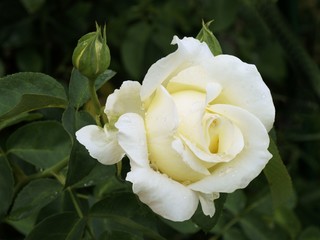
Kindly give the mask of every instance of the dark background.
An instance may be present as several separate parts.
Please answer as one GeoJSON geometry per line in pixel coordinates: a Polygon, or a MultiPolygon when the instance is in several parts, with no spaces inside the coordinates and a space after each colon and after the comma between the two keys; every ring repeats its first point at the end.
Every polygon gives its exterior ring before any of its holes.
{"type": "MultiPolygon", "coordinates": [[[[125,80],[129,79],[141,81],[150,65],[174,50],[175,46],[170,45],[173,35],[195,37],[201,28],[201,21],[215,20],[210,27],[220,42],[224,53],[235,55],[244,61],[255,64],[272,93],[277,112],[275,126],[279,150],[292,178],[297,197],[296,213],[302,228],[320,232],[320,113],[319,109],[320,97],[320,79],[319,74],[320,52],[320,0],[281,0],[277,1],[241,0],[179,0],[175,1],[153,0],[103,0],[88,1],[58,0],[0,0],[0,77],[20,71],[30,71],[43,72],[52,76],[67,86],[72,68],[71,56],[78,39],[87,32],[95,31],[95,21],[99,24],[107,24],[107,39],[112,58],[110,68],[119,73],[99,92],[102,100],[125,80]]],[[[7,239],[16,234],[14,230],[9,230],[2,227],[1,231],[6,231],[7,239]]]]}

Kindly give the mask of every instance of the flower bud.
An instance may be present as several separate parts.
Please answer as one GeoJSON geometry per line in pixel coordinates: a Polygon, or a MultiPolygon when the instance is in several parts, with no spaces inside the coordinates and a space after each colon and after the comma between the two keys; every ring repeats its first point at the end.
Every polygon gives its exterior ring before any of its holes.
{"type": "Polygon", "coordinates": [[[89,79],[95,79],[102,73],[107,70],[110,64],[110,52],[108,47],[106,43],[106,29],[104,25],[103,31],[103,35],[100,27],[96,23],[96,32],[92,32],[85,35],[80,38],[76,47],[73,53],[72,62],[75,68],[79,70],[81,74],[85,76],[89,79]]]}

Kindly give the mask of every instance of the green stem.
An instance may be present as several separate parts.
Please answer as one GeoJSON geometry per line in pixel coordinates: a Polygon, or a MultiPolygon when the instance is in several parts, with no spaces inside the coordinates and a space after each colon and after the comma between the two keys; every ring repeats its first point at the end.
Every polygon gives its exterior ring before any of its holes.
{"type": "Polygon", "coordinates": [[[70,195],[72,201],[77,213],[80,218],[83,218],[84,216],[79,203],[78,202],[78,201],[75,196],[71,188],[69,186],[67,189],[70,195]]]}
{"type": "Polygon", "coordinates": [[[122,161],[119,161],[116,165],[116,174],[119,179],[121,179],[122,164],[122,161]]]}
{"type": "Polygon", "coordinates": [[[32,179],[36,178],[40,178],[50,176],[54,173],[58,173],[59,172],[65,167],[66,167],[69,161],[69,158],[67,158],[59,162],[53,166],[43,171],[29,176],[29,178],[33,178],[32,179]]]}
{"type": "Polygon", "coordinates": [[[89,226],[87,226],[86,229],[90,236],[90,239],[95,240],[95,238],[93,232],[89,226]]]}
{"type": "Polygon", "coordinates": [[[20,181],[19,181],[15,187],[14,194],[15,195],[28,183],[32,180],[40,178],[43,178],[52,176],[56,176],[56,174],[64,168],[68,164],[69,158],[67,158],[59,162],[55,165],[41,172],[36,173],[28,176],[26,176],[20,181]]]}
{"type": "Polygon", "coordinates": [[[93,106],[94,110],[95,117],[96,123],[99,126],[101,126],[101,116],[102,116],[101,112],[101,108],[100,101],[99,101],[95,87],[95,82],[93,80],[89,80],[89,90],[93,106]]]}
{"type": "MultiPolygon", "coordinates": [[[[68,187],[67,190],[69,193],[72,201],[77,213],[80,218],[84,218],[84,215],[81,209],[80,205],[78,201],[78,197],[75,194],[71,188],[72,187],[68,187]]],[[[88,223],[87,224],[86,229],[89,234],[91,238],[91,239],[95,239],[94,236],[93,232],[88,223]]]]}

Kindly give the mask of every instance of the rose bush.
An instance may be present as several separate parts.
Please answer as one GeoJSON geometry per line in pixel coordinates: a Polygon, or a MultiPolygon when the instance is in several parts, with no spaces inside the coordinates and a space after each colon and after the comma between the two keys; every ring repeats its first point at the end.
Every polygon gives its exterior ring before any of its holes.
{"type": "Polygon", "coordinates": [[[172,43],[178,45],[178,49],[173,53],[161,59],[150,67],[141,85],[134,81],[125,81],[120,88],[108,97],[105,109],[109,121],[103,128],[93,125],[82,128],[76,134],[78,141],[87,148],[91,156],[104,164],[113,164],[121,160],[125,154],[129,157],[131,168],[125,179],[133,183],[133,192],[155,212],[165,218],[175,221],[182,221],[191,218],[200,202],[204,215],[214,216],[215,209],[213,201],[219,197],[219,193],[231,193],[237,189],[246,187],[262,170],[272,156],[268,151],[269,141],[268,131],[273,127],[275,111],[271,95],[255,66],[243,62],[234,56],[226,55],[213,56],[207,44],[192,38],[180,39],[175,36],[172,43]]]}

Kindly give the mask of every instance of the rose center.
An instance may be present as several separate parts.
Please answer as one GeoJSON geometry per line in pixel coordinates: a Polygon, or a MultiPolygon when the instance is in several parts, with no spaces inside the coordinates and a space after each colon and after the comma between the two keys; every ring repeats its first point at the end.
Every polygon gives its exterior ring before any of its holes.
{"type": "Polygon", "coordinates": [[[209,151],[214,154],[218,152],[219,148],[219,134],[218,136],[216,128],[218,124],[218,120],[216,118],[211,124],[209,128],[209,132],[210,140],[209,147],[209,151]]]}

